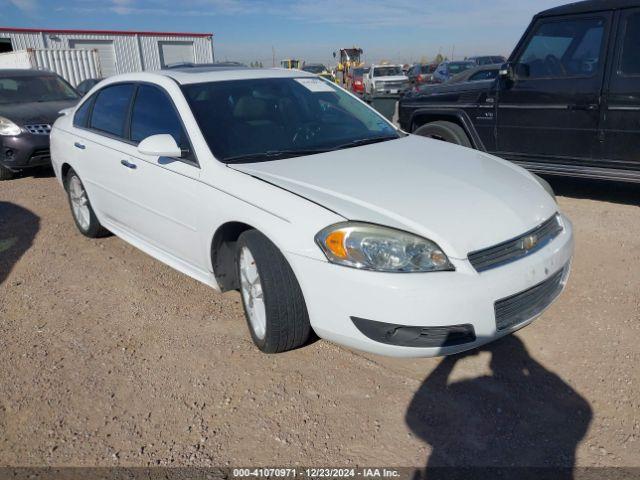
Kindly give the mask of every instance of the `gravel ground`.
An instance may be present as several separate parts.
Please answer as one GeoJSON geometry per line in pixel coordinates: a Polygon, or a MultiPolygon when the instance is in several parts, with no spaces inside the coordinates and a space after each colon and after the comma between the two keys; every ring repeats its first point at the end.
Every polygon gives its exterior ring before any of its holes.
{"type": "Polygon", "coordinates": [[[294,352],[269,357],[258,352],[250,341],[237,292],[221,295],[157,262],[116,237],[88,241],[76,231],[62,190],[47,171],[0,184],[0,465],[23,466],[285,465],[332,466],[365,465],[414,466],[435,465],[640,466],[640,223],[640,187],[581,181],[553,180],[561,207],[575,223],[577,250],[569,286],[559,301],[531,326],[480,351],[445,359],[398,360],[353,352],[321,340],[294,352]]]}

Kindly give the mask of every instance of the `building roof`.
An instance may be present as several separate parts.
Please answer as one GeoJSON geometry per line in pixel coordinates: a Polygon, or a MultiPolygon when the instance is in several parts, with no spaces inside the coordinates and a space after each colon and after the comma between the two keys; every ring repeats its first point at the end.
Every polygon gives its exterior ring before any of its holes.
{"type": "Polygon", "coordinates": [[[536,16],[544,17],[571,14],[586,13],[598,11],[623,9],[624,8],[640,7],[640,0],[586,0],[552,8],[541,12],[536,16]]]}
{"type": "Polygon", "coordinates": [[[176,32],[139,31],[102,30],[65,29],[47,29],[25,28],[0,27],[0,32],[31,33],[64,34],[77,34],[100,35],[126,35],[153,36],[178,37],[198,37],[209,38],[213,36],[213,33],[198,33],[176,32]]]}

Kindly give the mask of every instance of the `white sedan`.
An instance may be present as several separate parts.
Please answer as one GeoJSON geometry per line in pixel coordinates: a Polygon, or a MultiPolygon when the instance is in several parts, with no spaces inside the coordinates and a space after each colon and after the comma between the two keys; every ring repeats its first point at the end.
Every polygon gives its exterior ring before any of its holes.
{"type": "Polygon", "coordinates": [[[307,73],[292,70],[227,68],[218,67],[119,75],[97,84],[76,107],[57,120],[51,134],[52,160],[57,177],[68,194],[72,214],[79,231],[88,238],[113,233],[157,259],[219,291],[240,290],[252,339],[263,352],[283,352],[306,344],[314,331],[318,336],[354,348],[385,355],[421,357],[452,354],[481,345],[526,326],[557,298],[567,281],[573,250],[572,225],[560,212],[548,183],[515,165],[480,152],[402,132],[360,100],[331,83],[307,73]]]}

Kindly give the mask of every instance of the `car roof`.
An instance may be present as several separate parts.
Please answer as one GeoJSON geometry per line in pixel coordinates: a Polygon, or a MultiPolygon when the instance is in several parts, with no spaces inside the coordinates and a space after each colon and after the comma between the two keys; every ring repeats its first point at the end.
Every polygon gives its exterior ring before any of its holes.
{"type": "Polygon", "coordinates": [[[0,69],[0,78],[9,76],[13,77],[17,77],[21,76],[26,77],[51,76],[57,76],[57,74],[53,72],[46,70],[20,69],[0,69]]]}
{"type": "Polygon", "coordinates": [[[188,84],[230,80],[258,79],[271,78],[317,77],[313,74],[295,69],[271,68],[222,67],[206,66],[207,67],[180,68],[156,71],[152,74],[169,77],[181,84],[188,84]]]}
{"type": "Polygon", "coordinates": [[[640,0],[586,0],[553,8],[540,12],[536,17],[542,17],[564,15],[571,14],[586,13],[607,10],[614,10],[626,8],[636,7],[640,6],[640,0]]]}

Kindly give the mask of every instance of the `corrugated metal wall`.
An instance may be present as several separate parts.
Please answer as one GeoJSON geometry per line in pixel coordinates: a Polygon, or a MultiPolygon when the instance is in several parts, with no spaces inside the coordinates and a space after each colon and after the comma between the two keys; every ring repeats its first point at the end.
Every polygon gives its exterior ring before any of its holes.
{"type": "Polygon", "coordinates": [[[84,50],[66,50],[36,49],[29,53],[34,56],[35,62],[39,67],[56,72],[68,81],[74,86],[86,79],[101,77],[99,58],[96,51],[84,50]]]}
{"type": "Polygon", "coordinates": [[[80,33],[57,33],[51,32],[41,33],[5,32],[0,32],[0,38],[11,38],[14,51],[30,48],[69,49],[69,40],[105,40],[113,42],[116,61],[116,73],[124,73],[145,70],[156,70],[161,68],[158,41],[169,41],[192,42],[194,47],[194,56],[196,63],[207,63],[213,61],[213,46],[211,37],[167,36],[137,35],[111,35],[80,33]]]}

